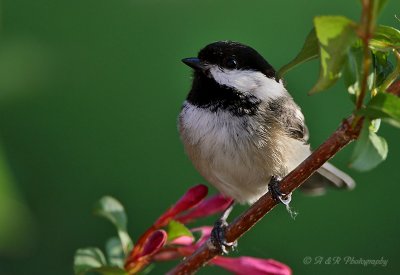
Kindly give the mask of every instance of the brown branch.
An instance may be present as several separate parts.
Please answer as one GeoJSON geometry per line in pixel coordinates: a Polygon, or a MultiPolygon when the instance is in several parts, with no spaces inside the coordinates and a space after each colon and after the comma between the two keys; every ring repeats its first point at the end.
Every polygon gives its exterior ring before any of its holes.
{"type": "MultiPolygon", "coordinates": [[[[280,184],[280,188],[282,192],[287,194],[292,192],[297,188],[328,160],[349,143],[358,137],[361,129],[363,119],[352,117],[347,118],[349,119],[344,120],[340,127],[318,148],[305,160],[282,180],[280,184]]],[[[225,235],[227,242],[233,242],[239,238],[252,227],[266,214],[276,206],[277,202],[271,196],[269,192],[263,196],[246,211],[234,220],[228,227],[225,235]]],[[[186,274],[191,274],[195,272],[200,268],[205,265],[216,256],[221,255],[222,251],[212,246],[210,240],[168,273],[169,275],[186,274]]]]}
{"type": "Polygon", "coordinates": [[[372,63],[371,54],[368,45],[373,33],[374,25],[373,10],[374,0],[362,0],[362,11],[360,28],[358,34],[362,41],[364,46],[363,53],[363,63],[361,85],[360,90],[360,94],[357,99],[356,106],[357,110],[361,109],[363,104],[367,89],[369,72],[372,63]]]}

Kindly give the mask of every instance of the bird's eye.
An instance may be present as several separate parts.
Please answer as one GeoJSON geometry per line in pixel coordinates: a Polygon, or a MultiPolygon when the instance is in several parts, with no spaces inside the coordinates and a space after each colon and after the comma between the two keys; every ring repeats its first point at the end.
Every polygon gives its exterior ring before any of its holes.
{"type": "Polygon", "coordinates": [[[228,69],[233,69],[237,68],[237,63],[236,58],[235,60],[232,56],[231,58],[227,58],[224,63],[224,67],[228,69]]]}

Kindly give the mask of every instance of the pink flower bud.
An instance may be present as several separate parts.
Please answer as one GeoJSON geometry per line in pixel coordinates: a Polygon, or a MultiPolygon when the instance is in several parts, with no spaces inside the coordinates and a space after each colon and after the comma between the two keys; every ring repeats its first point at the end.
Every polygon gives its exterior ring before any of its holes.
{"type": "Polygon", "coordinates": [[[168,244],[175,245],[188,246],[194,243],[194,238],[190,236],[181,236],[169,242],[168,243],[168,244]]]}

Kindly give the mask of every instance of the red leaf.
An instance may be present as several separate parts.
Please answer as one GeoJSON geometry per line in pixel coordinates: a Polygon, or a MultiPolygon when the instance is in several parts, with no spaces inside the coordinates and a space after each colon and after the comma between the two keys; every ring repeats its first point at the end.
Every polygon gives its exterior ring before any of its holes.
{"type": "Polygon", "coordinates": [[[256,275],[291,275],[292,273],[290,268],[284,264],[279,262],[272,259],[263,259],[244,256],[236,258],[217,257],[210,262],[232,272],[238,275],[249,275],[247,274],[256,275]]]}
{"type": "Polygon", "coordinates": [[[142,239],[143,241],[142,246],[138,249],[132,251],[130,256],[126,259],[125,267],[129,272],[129,274],[135,274],[146,266],[151,261],[151,257],[156,253],[163,247],[166,242],[167,238],[167,233],[163,230],[157,230],[150,233],[144,235],[142,239]]]}
{"type": "Polygon", "coordinates": [[[163,247],[166,242],[167,238],[167,233],[163,230],[156,230],[147,238],[143,246],[143,248],[139,256],[140,258],[150,256],[154,254],[162,247],[163,247]]]}
{"type": "Polygon", "coordinates": [[[167,225],[170,220],[180,213],[189,209],[193,207],[203,200],[207,196],[208,188],[204,185],[199,184],[191,188],[181,197],[177,203],[170,208],[161,216],[158,219],[154,224],[157,228],[162,227],[167,225]]]}
{"type": "Polygon", "coordinates": [[[222,212],[228,208],[231,204],[233,200],[232,198],[226,197],[220,194],[218,194],[204,200],[197,205],[197,206],[186,213],[183,213],[174,219],[182,223],[187,223],[192,221],[198,218],[212,215],[216,213],[222,212]]]}

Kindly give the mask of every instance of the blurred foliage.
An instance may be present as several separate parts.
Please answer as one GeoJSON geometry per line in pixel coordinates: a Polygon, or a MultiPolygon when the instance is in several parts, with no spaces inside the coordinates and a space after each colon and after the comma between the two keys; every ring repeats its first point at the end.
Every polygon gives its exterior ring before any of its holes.
{"type": "Polygon", "coordinates": [[[14,185],[15,185],[3,155],[3,151],[0,147],[0,255],[5,254],[21,254],[25,248],[31,244],[33,226],[31,217],[29,211],[24,203],[21,199],[19,194],[14,185]]]}
{"type": "Polygon", "coordinates": [[[41,90],[49,74],[48,70],[49,65],[45,51],[40,45],[28,39],[20,38],[11,38],[3,35],[0,44],[0,101],[7,100],[11,98],[17,98],[28,95],[26,93],[36,92],[41,90]]]}
{"type": "MultiPolygon", "coordinates": [[[[198,182],[203,182],[184,154],[176,129],[176,118],[190,85],[190,73],[180,62],[181,58],[192,56],[203,46],[213,41],[227,39],[240,41],[258,49],[277,69],[297,53],[313,23],[311,17],[322,14],[340,14],[359,21],[359,4],[355,1],[270,1],[258,0],[245,3],[239,0],[212,1],[108,0],[64,1],[42,0],[2,0],[1,5],[0,77],[1,93],[7,96],[0,100],[0,132],[5,155],[14,180],[7,182],[8,191],[0,193],[0,200],[15,197],[18,205],[23,201],[29,208],[19,212],[31,213],[34,219],[35,231],[30,228],[23,252],[1,251],[0,274],[71,274],[74,251],[86,244],[101,247],[104,240],[114,233],[113,229],[91,216],[91,205],[106,193],[119,198],[130,215],[128,231],[135,238],[149,226],[157,215],[187,188],[198,182]],[[10,100],[11,93],[19,95],[10,100]]],[[[372,172],[361,174],[350,172],[359,185],[350,193],[332,192],[323,197],[310,198],[295,193],[293,206],[300,214],[294,222],[283,209],[274,210],[239,243],[240,253],[275,259],[289,264],[298,274],[395,274],[400,268],[397,260],[400,224],[395,196],[399,190],[400,177],[396,170],[400,150],[398,130],[382,125],[381,132],[392,146],[386,161],[372,172]],[[306,257],[350,256],[374,259],[384,258],[389,260],[388,267],[352,265],[305,265],[302,260],[306,257]]],[[[311,134],[311,145],[316,148],[337,126],[339,121],[353,109],[343,84],[338,83],[331,87],[332,92],[308,97],[307,92],[317,78],[318,62],[310,62],[290,73],[286,78],[287,87],[304,112],[311,134]]],[[[379,19],[380,24],[399,27],[399,21],[393,16],[400,13],[400,1],[393,0],[388,2],[379,19]]],[[[351,148],[336,156],[333,162],[345,171],[351,148]]],[[[202,269],[201,274],[226,274],[215,266],[202,269]]],[[[17,217],[18,206],[5,209],[6,218],[17,217]]],[[[159,274],[169,269],[171,265],[156,265],[154,273],[159,274]]],[[[22,239],[17,230],[11,230],[15,235],[8,235],[7,239],[22,239]]],[[[1,232],[9,225],[0,222],[1,232]]],[[[22,213],[20,220],[29,221],[22,213]]]]}

